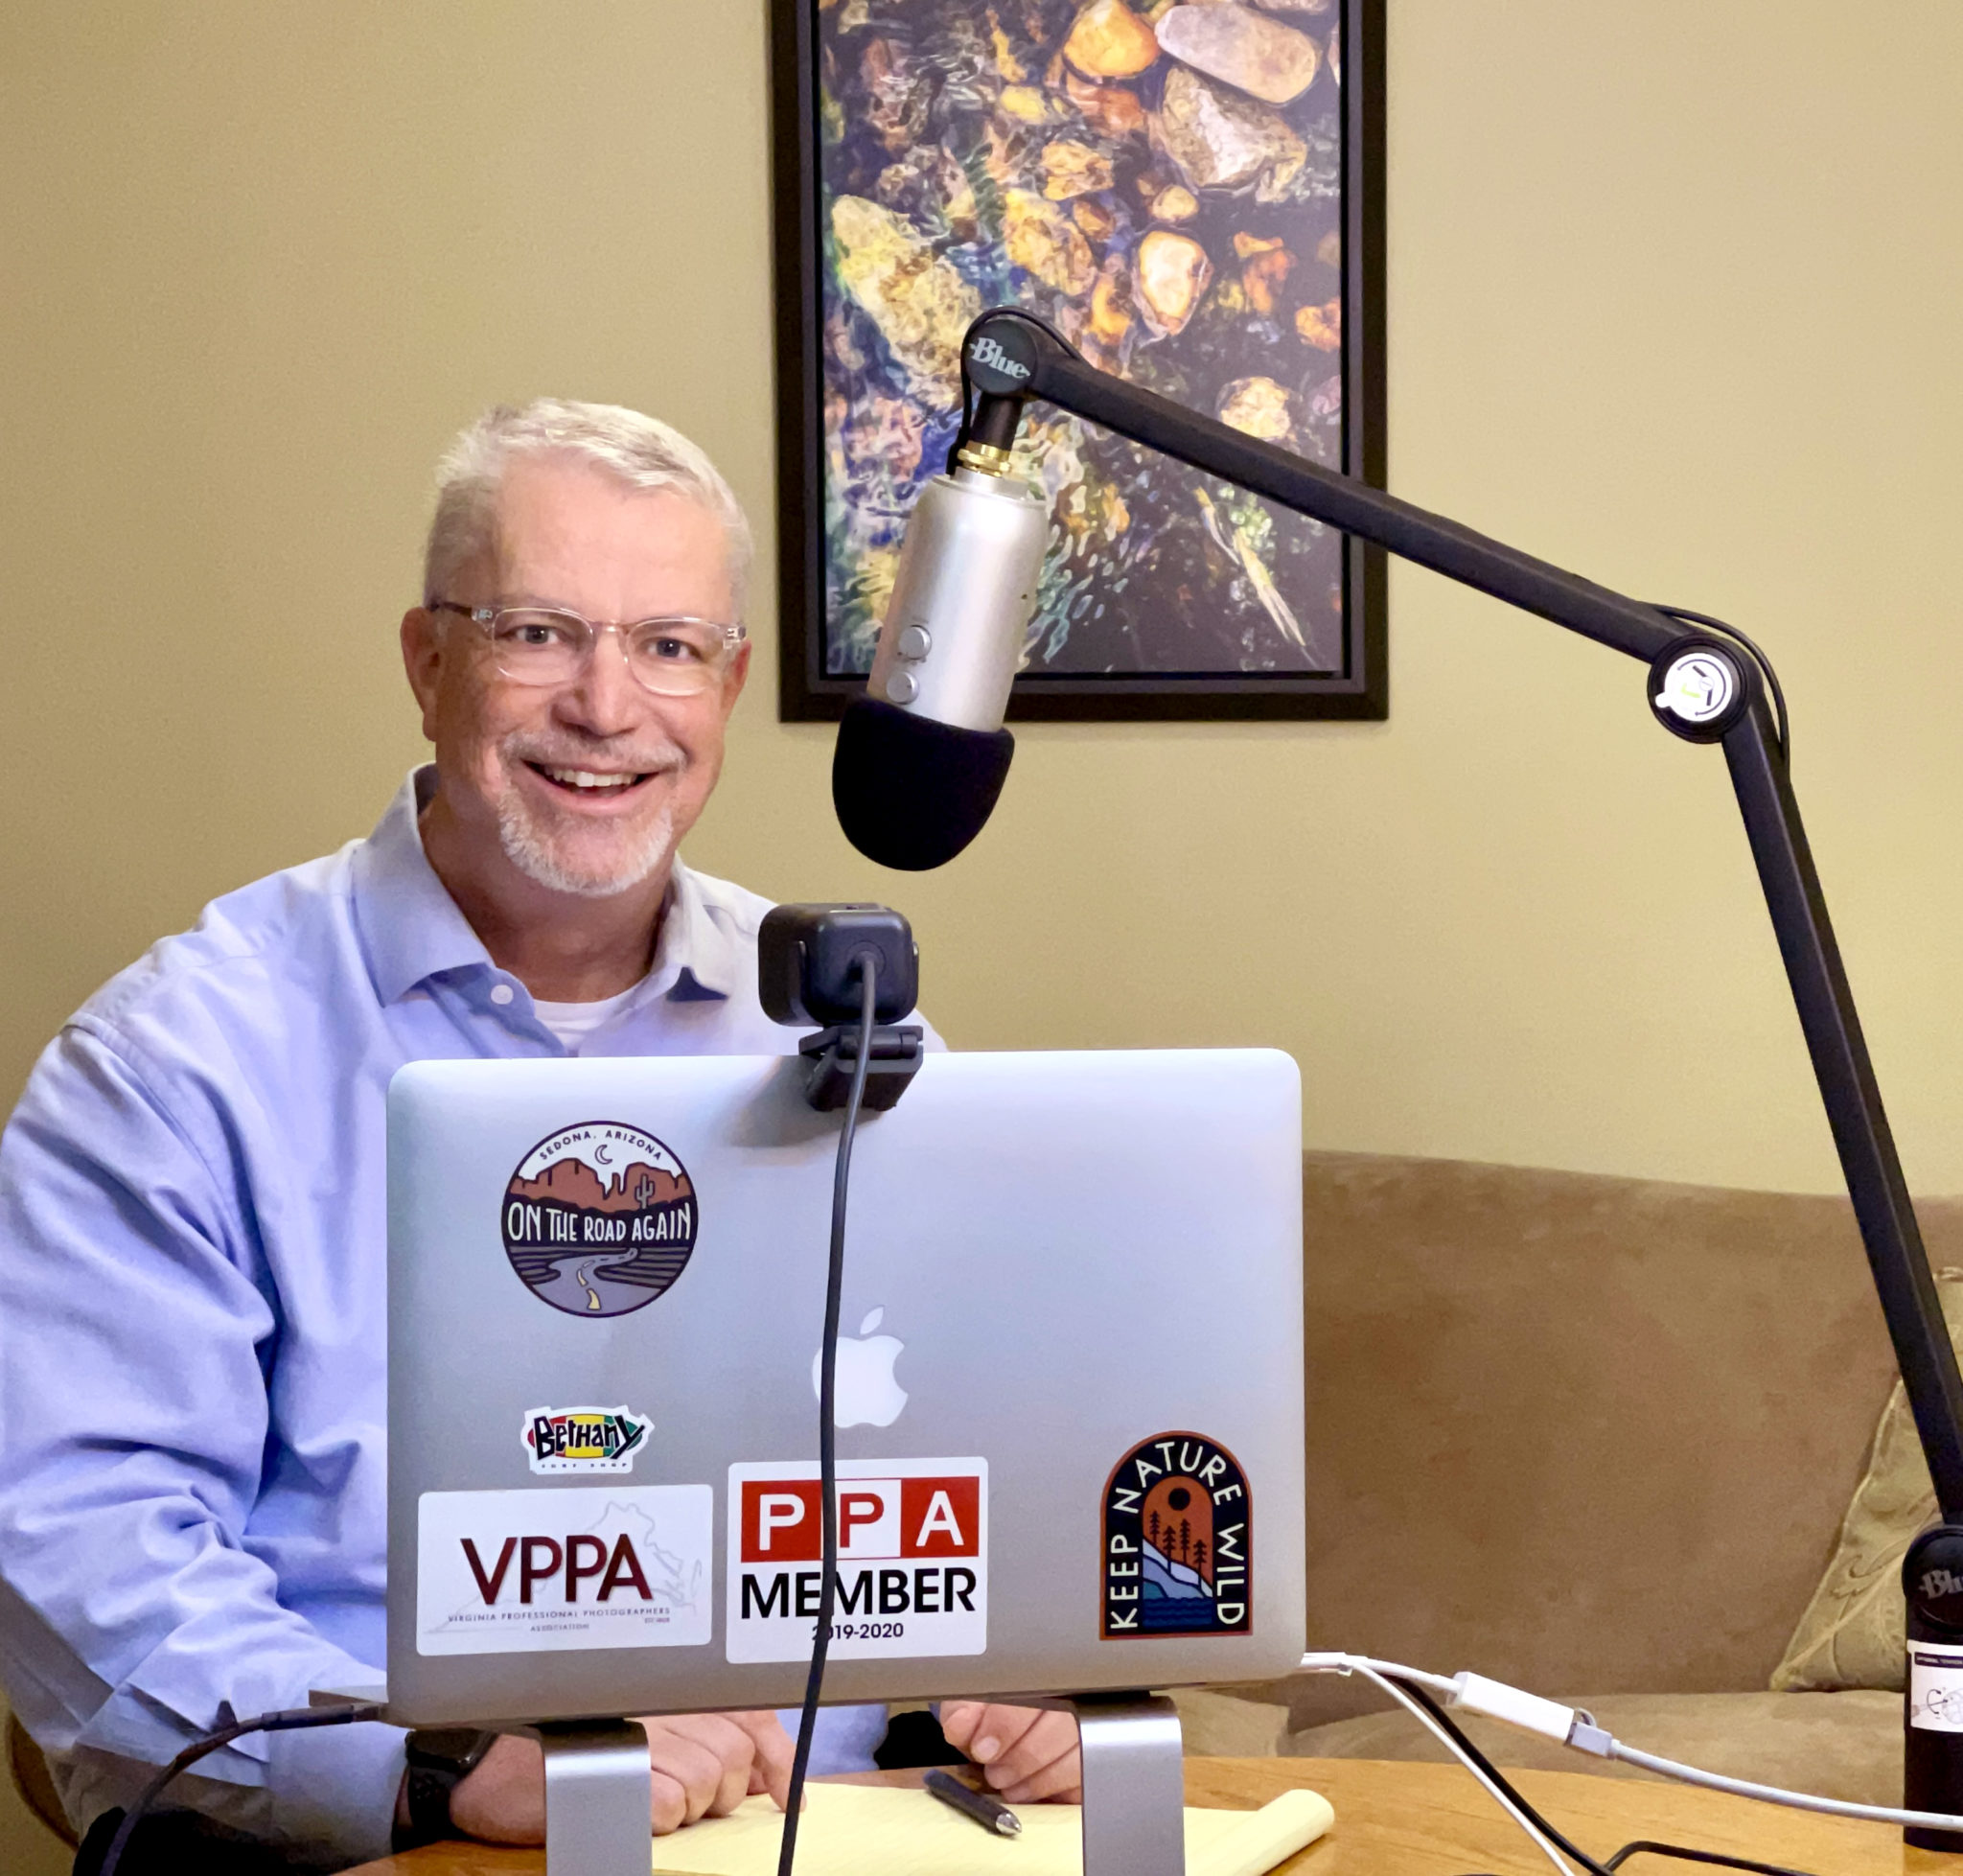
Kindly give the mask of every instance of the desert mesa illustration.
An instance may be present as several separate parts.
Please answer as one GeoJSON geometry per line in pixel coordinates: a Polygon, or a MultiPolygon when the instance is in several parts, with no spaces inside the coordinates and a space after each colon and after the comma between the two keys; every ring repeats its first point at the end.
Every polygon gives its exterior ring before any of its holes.
{"type": "Polygon", "coordinates": [[[504,1244],[514,1268],[535,1293],[560,1309],[582,1315],[614,1315],[639,1308],[667,1290],[686,1264],[697,1236],[696,1199],[688,1174],[621,1154],[619,1142],[604,1142],[554,1160],[532,1176],[514,1176],[501,1203],[504,1244]]]}

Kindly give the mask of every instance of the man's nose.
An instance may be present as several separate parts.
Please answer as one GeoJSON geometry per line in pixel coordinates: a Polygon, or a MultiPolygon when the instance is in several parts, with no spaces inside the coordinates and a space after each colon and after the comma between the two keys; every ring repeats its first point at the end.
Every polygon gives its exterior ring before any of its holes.
{"type": "Polygon", "coordinates": [[[618,633],[602,632],[577,677],[561,696],[561,712],[596,736],[620,734],[637,727],[649,696],[629,669],[627,650],[618,633]]]}

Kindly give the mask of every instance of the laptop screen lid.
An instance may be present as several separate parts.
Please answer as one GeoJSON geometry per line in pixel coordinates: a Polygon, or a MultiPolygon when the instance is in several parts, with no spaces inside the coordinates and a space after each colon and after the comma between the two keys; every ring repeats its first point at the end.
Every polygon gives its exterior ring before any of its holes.
{"type": "MultiPolygon", "coordinates": [[[[1274,1051],[932,1054],[898,1107],[863,1119],[852,1168],[840,1357],[840,1594],[825,1697],[838,1702],[1113,1689],[1273,1678],[1292,1670],[1305,1647],[1299,1074],[1274,1051]]],[[[427,1724],[790,1705],[803,1694],[819,1573],[815,1382],[839,1117],[808,1108],[797,1057],[713,1057],[415,1063],[396,1076],[389,1097],[390,1409],[389,1717],[427,1724]]]]}

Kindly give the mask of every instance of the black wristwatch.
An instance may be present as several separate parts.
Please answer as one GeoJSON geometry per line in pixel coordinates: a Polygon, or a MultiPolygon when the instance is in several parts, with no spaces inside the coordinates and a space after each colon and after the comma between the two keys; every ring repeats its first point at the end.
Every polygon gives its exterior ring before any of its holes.
{"type": "Polygon", "coordinates": [[[393,1829],[393,1850],[402,1851],[454,1836],[450,1819],[450,1796],[456,1785],[481,1762],[497,1736],[497,1732],[467,1727],[414,1729],[407,1734],[405,1789],[409,1821],[393,1829]]]}

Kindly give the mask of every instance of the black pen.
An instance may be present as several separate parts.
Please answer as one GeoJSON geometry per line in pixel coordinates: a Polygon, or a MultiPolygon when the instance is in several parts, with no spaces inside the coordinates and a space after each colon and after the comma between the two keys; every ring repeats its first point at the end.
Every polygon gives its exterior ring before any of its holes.
{"type": "Polygon", "coordinates": [[[926,1790],[933,1795],[983,1827],[1005,1837],[1018,1837],[1022,1830],[1021,1820],[1012,1810],[988,1795],[978,1792],[938,1768],[926,1771],[923,1781],[926,1790]]]}

